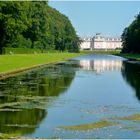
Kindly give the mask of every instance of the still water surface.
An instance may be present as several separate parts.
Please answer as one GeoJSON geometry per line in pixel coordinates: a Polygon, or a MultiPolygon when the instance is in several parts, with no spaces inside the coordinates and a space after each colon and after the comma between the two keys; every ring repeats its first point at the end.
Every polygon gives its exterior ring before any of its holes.
{"type": "Polygon", "coordinates": [[[50,65],[46,67],[25,73],[24,74],[9,78],[0,81],[0,131],[1,137],[16,137],[39,138],[112,138],[140,138],[140,66],[122,58],[110,55],[87,55],[75,58],[65,62],[61,62],[55,65],[50,65]]]}

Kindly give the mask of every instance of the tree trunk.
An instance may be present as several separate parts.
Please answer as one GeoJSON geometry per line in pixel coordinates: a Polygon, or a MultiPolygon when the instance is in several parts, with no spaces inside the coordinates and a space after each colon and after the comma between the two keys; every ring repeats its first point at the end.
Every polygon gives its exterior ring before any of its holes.
{"type": "Polygon", "coordinates": [[[32,41],[31,48],[34,48],[34,41],[32,41]]]}
{"type": "Polygon", "coordinates": [[[0,48],[0,56],[2,53],[3,48],[1,46],[0,48]]]}

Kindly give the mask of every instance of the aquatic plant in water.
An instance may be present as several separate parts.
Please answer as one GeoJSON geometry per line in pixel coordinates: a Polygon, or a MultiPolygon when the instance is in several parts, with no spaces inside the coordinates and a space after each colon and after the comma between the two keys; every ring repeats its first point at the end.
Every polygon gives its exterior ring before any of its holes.
{"type": "Polygon", "coordinates": [[[69,126],[60,126],[60,128],[67,130],[83,130],[96,129],[110,126],[117,124],[114,122],[110,122],[102,120],[94,123],[88,124],[84,124],[69,126]]]}

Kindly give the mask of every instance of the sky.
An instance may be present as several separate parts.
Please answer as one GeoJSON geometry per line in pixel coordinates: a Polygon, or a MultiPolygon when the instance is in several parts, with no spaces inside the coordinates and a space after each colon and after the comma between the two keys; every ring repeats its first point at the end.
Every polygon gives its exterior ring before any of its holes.
{"type": "Polygon", "coordinates": [[[134,20],[136,15],[140,12],[140,1],[73,1],[60,1],[56,1],[52,0],[54,1],[49,1],[49,5],[64,14],[69,18],[75,29],[78,35],[82,37],[85,36],[94,36],[97,32],[107,36],[120,36],[122,33],[125,27],[129,26],[130,23],[134,20]]]}

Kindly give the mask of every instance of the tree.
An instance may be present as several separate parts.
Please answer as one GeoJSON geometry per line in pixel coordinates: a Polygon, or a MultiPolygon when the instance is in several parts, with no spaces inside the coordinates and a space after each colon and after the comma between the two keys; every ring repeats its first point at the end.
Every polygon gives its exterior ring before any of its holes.
{"type": "Polygon", "coordinates": [[[2,53],[2,48],[5,47],[20,47],[35,48],[39,48],[42,50],[46,49],[47,50],[54,49],[62,51],[66,50],[74,52],[78,52],[79,50],[79,40],[75,30],[71,23],[67,17],[56,10],[48,6],[48,2],[44,1],[12,1],[1,1],[0,4],[0,53],[2,53]]]}
{"type": "Polygon", "coordinates": [[[122,52],[133,53],[140,53],[140,12],[136,17],[136,18],[128,27],[124,29],[122,36],[123,47],[122,52]]]}
{"type": "Polygon", "coordinates": [[[0,53],[2,53],[2,48],[9,45],[9,43],[11,47],[17,47],[16,42],[20,34],[20,39],[23,38],[21,33],[25,30],[27,29],[27,23],[28,21],[26,19],[26,11],[28,8],[28,3],[24,2],[7,1],[3,2],[1,0],[0,5],[0,29],[1,33],[0,40],[0,53]]]}

